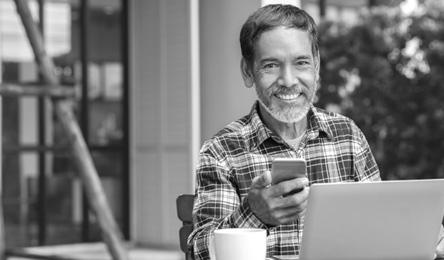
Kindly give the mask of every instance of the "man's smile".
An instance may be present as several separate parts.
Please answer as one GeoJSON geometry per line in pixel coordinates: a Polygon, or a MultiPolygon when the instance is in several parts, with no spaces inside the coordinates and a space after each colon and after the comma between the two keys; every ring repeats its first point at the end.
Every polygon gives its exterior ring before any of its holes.
{"type": "Polygon", "coordinates": [[[300,92],[296,92],[298,93],[276,93],[272,95],[277,99],[278,102],[282,102],[287,104],[292,103],[298,103],[303,102],[304,98],[303,100],[304,93],[300,92]]]}
{"type": "Polygon", "coordinates": [[[295,99],[301,95],[301,93],[298,93],[294,94],[276,94],[274,95],[280,99],[286,100],[290,100],[295,99]]]}

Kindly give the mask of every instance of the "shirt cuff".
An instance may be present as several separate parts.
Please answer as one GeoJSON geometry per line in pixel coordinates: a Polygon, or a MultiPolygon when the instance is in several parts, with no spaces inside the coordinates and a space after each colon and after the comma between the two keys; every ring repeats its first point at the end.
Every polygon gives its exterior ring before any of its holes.
{"type": "Polygon", "coordinates": [[[238,228],[256,228],[267,229],[268,231],[268,227],[258,219],[254,213],[250,209],[248,201],[247,196],[245,196],[242,201],[237,211],[233,212],[231,216],[231,222],[233,227],[238,228]]]}

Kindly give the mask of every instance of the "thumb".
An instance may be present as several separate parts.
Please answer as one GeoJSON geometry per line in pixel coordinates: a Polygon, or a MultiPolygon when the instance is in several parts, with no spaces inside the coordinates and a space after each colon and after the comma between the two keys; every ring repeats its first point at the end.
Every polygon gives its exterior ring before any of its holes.
{"type": "Polygon", "coordinates": [[[265,171],[260,175],[255,177],[252,181],[252,188],[263,188],[268,186],[271,185],[271,172],[269,171],[265,171]]]}

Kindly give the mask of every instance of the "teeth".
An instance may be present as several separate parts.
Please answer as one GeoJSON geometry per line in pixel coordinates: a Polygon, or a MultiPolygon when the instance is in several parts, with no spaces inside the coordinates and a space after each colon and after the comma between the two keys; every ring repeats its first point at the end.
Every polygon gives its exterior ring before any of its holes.
{"type": "Polygon", "coordinates": [[[276,96],[278,97],[278,98],[286,100],[289,100],[297,98],[299,95],[300,94],[285,95],[280,94],[276,96]]]}

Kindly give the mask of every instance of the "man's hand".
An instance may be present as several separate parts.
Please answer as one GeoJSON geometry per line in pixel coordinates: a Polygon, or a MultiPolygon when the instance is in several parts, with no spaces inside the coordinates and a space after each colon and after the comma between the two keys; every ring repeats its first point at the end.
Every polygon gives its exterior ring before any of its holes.
{"type": "Polygon", "coordinates": [[[305,212],[309,190],[308,186],[309,182],[307,178],[298,178],[282,182],[275,185],[271,186],[271,171],[266,171],[261,175],[254,178],[248,194],[248,202],[252,211],[264,224],[273,226],[277,225],[290,223],[302,217],[305,212]],[[301,191],[291,195],[283,196],[295,190],[301,190],[301,191]]]}
{"type": "Polygon", "coordinates": [[[441,226],[440,233],[437,247],[436,248],[435,254],[435,258],[444,258],[444,229],[442,225],[441,226]]]}

